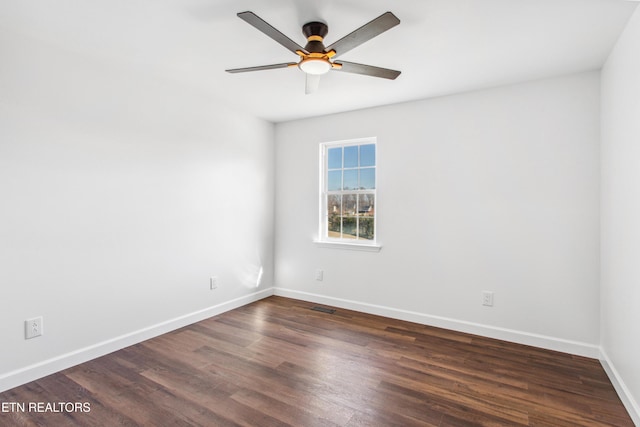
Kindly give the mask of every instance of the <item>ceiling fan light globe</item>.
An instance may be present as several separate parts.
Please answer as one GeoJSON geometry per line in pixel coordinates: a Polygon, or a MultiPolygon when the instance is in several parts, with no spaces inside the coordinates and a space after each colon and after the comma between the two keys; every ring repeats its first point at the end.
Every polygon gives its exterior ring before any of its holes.
{"type": "Polygon", "coordinates": [[[298,66],[303,72],[314,75],[321,75],[326,73],[332,68],[331,64],[328,60],[320,58],[308,58],[301,61],[298,66]]]}

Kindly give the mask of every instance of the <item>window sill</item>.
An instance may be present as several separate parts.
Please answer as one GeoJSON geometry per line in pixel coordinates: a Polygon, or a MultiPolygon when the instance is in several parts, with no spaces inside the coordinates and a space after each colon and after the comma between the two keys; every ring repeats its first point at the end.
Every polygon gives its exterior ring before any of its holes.
{"type": "Polygon", "coordinates": [[[374,252],[380,252],[382,246],[379,244],[362,244],[345,242],[331,241],[324,241],[314,240],[315,245],[322,248],[337,249],[353,250],[357,251],[374,252]]]}

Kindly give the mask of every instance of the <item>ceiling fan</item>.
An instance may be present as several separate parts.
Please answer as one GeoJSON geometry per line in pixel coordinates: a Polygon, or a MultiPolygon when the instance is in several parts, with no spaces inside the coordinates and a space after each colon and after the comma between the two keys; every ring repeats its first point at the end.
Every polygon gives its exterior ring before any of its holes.
{"type": "Polygon", "coordinates": [[[306,74],[305,94],[313,93],[317,90],[321,76],[331,70],[340,71],[394,80],[402,72],[394,70],[339,60],[333,60],[339,55],[343,54],[399,24],[400,20],[392,12],[387,12],[378,17],[325,48],[323,41],[328,31],[328,27],[325,23],[316,21],[303,24],[302,31],[307,39],[307,44],[302,47],[252,12],[246,11],[236,15],[300,57],[298,62],[291,62],[225,70],[230,73],[238,73],[282,68],[297,67],[306,74]]]}

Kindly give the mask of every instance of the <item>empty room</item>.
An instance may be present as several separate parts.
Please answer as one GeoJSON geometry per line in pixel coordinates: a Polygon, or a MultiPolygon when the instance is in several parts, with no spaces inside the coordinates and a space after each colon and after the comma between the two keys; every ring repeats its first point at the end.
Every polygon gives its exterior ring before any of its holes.
{"type": "Polygon", "coordinates": [[[640,426],[640,2],[632,0],[433,0],[408,2],[280,0],[119,0],[4,0],[0,5],[0,426],[192,425],[197,426],[640,426]]]}

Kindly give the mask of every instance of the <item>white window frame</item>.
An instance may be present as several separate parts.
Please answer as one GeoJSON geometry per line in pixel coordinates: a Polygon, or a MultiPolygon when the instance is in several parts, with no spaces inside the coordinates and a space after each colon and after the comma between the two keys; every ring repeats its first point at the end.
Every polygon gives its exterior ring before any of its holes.
{"type": "Polygon", "coordinates": [[[376,252],[380,250],[381,246],[378,241],[378,225],[377,223],[379,202],[377,189],[378,185],[378,145],[376,137],[361,138],[348,140],[326,142],[320,143],[319,152],[319,222],[318,239],[315,241],[318,246],[328,248],[337,248],[368,251],[376,252]],[[359,190],[348,190],[328,191],[328,150],[331,148],[366,145],[372,143],[375,147],[375,189],[359,190]],[[328,234],[328,218],[327,199],[330,194],[373,194],[375,202],[374,207],[376,211],[373,217],[374,236],[371,240],[364,239],[340,238],[330,237],[328,234]]]}

